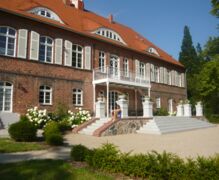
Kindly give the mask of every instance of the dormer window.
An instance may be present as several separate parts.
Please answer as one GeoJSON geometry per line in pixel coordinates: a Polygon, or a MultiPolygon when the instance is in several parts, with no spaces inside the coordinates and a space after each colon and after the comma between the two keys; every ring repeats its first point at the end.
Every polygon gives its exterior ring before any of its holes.
{"type": "Polygon", "coordinates": [[[62,20],[61,20],[57,14],[50,10],[46,8],[42,7],[39,7],[35,8],[29,11],[30,13],[45,17],[46,18],[47,18],[58,21],[63,24],[64,24],[62,20]]]}
{"type": "Polygon", "coordinates": [[[126,44],[123,40],[119,34],[114,31],[110,29],[104,28],[100,28],[93,32],[93,33],[107,38],[120,42],[124,44],[126,44]]]}
{"type": "Polygon", "coordinates": [[[158,56],[160,56],[156,49],[152,47],[151,46],[148,50],[149,53],[154,54],[158,56]]]}

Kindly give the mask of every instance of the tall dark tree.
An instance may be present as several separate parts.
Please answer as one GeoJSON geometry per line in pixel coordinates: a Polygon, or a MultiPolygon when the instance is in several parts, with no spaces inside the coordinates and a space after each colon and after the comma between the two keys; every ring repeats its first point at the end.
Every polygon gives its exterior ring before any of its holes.
{"type": "Polygon", "coordinates": [[[202,48],[200,43],[198,43],[196,47],[196,49],[197,55],[201,55],[202,53],[202,48]]]}
{"type": "Polygon", "coordinates": [[[211,0],[212,6],[212,8],[211,13],[218,18],[219,18],[219,0],[211,0]]]}
{"type": "Polygon", "coordinates": [[[181,48],[181,51],[179,55],[179,61],[184,65],[187,70],[188,75],[189,74],[193,74],[192,73],[196,72],[198,57],[197,59],[197,54],[195,49],[193,45],[192,39],[189,28],[190,27],[186,26],[184,28],[184,35],[181,48]]]}

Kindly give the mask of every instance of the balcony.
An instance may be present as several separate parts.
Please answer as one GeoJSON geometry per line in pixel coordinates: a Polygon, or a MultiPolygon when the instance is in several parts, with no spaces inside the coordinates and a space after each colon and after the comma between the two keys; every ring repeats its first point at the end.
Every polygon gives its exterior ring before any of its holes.
{"type": "Polygon", "coordinates": [[[108,67],[108,66],[106,67],[101,67],[93,70],[93,84],[110,83],[118,84],[123,85],[134,86],[139,87],[150,88],[150,79],[143,76],[138,75],[134,72],[130,72],[119,70],[119,68],[108,67]]]}

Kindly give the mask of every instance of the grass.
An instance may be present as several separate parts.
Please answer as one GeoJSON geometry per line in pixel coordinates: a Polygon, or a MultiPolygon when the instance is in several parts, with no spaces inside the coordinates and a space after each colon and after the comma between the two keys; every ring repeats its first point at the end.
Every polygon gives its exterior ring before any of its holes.
{"type": "Polygon", "coordinates": [[[47,145],[39,142],[16,142],[11,139],[7,138],[0,138],[0,153],[4,153],[21,152],[27,151],[40,150],[47,149],[48,147],[47,145]]]}
{"type": "Polygon", "coordinates": [[[19,180],[37,180],[41,179],[46,180],[60,180],[58,179],[65,180],[111,180],[114,178],[104,175],[103,173],[93,172],[90,170],[86,168],[74,168],[70,163],[60,160],[36,160],[32,161],[28,161],[16,163],[8,164],[0,164],[0,175],[1,179],[14,180],[14,179],[19,180]]]}

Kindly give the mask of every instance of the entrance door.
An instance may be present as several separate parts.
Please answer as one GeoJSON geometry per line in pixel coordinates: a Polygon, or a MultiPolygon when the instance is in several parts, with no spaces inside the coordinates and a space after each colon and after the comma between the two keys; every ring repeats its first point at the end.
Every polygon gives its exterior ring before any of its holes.
{"type": "Polygon", "coordinates": [[[119,60],[117,56],[115,55],[111,55],[110,58],[110,75],[114,77],[118,77],[119,71],[119,60]]]}
{"type": "Polygon", "coordinates": [[[109,94],[109,105],[110,115],[112,111],[112,110],[116,109],[117,104],[116,103],[117,99],[118,101],[118,92],[114,91],[110,91],[109,94]]]}
{"type": "Polygon", "coordinates": [[[4,82],[0,81],[0,113],[1,111],[4,112],[11,112],[12,110],[12,84],[7,82],[4,82]]]}

